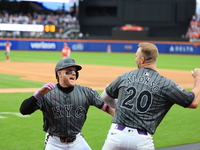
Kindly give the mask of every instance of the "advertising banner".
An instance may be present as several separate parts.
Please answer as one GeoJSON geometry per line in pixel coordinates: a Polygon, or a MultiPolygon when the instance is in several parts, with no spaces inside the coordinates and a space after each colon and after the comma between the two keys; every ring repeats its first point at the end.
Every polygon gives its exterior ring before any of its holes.
{"type": "MultiPolygon", "coordinates": [[[[115,41],[109,42],[105,40],[106,41],[101,41],[97,42],[97,41],[76,40],[65,41],[63,40],[58,41],[56,40],[34,40],[12,40],[14,39],[6,40],[0,39],[0,50],[5,50],[5,45],[8,40],[11,44],[11,50],[28,50],[35,51],[33,50],[40,51],[61,51],[63,47],[63,44],[66,42],[73,52],[74,51],[78,51],[97,52],[106,52],[108,48],[108,46],[112,53],[113,52],[136,52],[138,45],[139,42],[127,42],[115,41]]],[[[154,43],[158,48],[160,53],[182,54],[200,54],[200,43],[195,43],[187,42],[189,43],[184,42],[184,43],[179,42],[173,43],[175,42],[169,43],[171,42],[165,43],[167,42],[160,43],[159,41],[158,43],[154,42],[154,43]]]]}

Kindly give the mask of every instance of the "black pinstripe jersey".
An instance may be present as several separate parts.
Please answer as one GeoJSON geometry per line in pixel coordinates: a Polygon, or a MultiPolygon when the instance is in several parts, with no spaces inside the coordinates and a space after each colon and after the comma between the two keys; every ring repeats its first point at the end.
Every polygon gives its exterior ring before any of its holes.
{"type": "Polygon", "coordinates": [[[106,89],[108,95],[114,98],[118,98],[118,101],[114,118],[111,122],[134,128],[148,131],[150,134],[154,134],[157,127],[160,123],[173,104],[177,104],[184,107],[188,107],[194,99],[194,92],[187,92],[183,90],[180,86],[173,81],[167,78],[160,75],[157,71],[150,69],[144,68],[134,70],[123,74],[113,81],[106,89]]]}
{"type": "Polygon", "coordinates": [[[90,105],[96,106],[97,108],[101,109],[104,103],[103,102],[100,98],[100,95],[95,91],[88,87],[81,86],[79,85],[75,85],[73,90],[69,93],[68,94],[61,91],[58,87],[58,85],[56,85],[55,89],[51,91],[45,95],[39,100],[37,102],[37,109],[39,109],[43,112],[44,122],[44,131],[48,132],[56,136],[61,137],[72,137],[81,132],[82,127],[87,117],[87,113],[90,105]]]}

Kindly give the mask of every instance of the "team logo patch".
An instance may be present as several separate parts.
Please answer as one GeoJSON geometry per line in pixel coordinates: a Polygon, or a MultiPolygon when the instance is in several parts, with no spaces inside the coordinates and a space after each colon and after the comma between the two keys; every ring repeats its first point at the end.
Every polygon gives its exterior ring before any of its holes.
{"type": "Polygon", "coordinates": [[[144,75],[149,76],[151,74],[149,72],[145,72],[144,75]]]}

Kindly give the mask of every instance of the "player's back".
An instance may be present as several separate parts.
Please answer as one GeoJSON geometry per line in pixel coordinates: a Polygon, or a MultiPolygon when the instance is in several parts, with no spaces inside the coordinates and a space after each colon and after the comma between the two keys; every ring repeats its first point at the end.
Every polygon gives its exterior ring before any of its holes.
{"type": "MultiPolygon", "coordinates": [[[[125,73],[118,78],[113,85],[115,84],[115,89],[114,93],[118,93],[118,104],[116,108],[116,114],[112,122],[115,123],[134,128],[146,130],[150,133],[155,132],[155,127],[159,124],[161,120],[156,121],[157,118],[162,117],[166,114],[173,104],[172,102],[166,100],[166,96],[165,91],[169,88],[170,84],[174,82],[162,76],[155,70],[150,69],[146,68],[139,69],[128,72],[125,73]],[[141,127],[142,123],[146,128],[147,123],[149,129],[145,129],[141,127]],[[161,109],[165,108],[165,110],[161,109]]],[[[109,92],[109,87],[108,90],[109,92]]]]}

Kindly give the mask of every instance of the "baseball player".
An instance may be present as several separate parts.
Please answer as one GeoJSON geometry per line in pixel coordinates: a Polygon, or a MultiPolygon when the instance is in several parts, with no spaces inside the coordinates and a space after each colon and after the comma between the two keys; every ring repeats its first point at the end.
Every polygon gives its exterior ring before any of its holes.
{"type": "Polygon", "coordinates": [[[9,57],[10,53],[10,49],[11,45],[9,41],[7,41],[6,44],[6,52],[5,53],[6,57],[6,61],[9,62],[10,60],[10,55],[9,57]]]}
{"type": "Polygon", "coordinates": [[[111,53],[111,45],[109,43],[107,46],[107,53],[111,53]]]}
{"type": "Polygon", "coordinates": [[[55,68],[55,74],[58,82],[55,86],[53,83],[49,83],[45,84],[42,88],[37,91],[29,98],[23,101],[20,108],[20,112],[24,115],[31,114],[35,111],[39,109],[43,112],[43,116],[44,124],[43,129],[46,133],[45,146],[45,150],[91,150],[90,146],[87,143],[81,133],[82,128],[87,117],[87,113],[90,106],[92,105],[114,116],[114,110],[106,105],[100,98],[100,96],[97,92],[90,88],[75,84],[79,76],[79,72],[77,72],[83,68],[79,65],[77,65],[74,59],[69,58],[65,58],[58,62],[55,68]]]}
{"type": "Polygon", "coordinates": [[[67,43],[62,44],[64,45],[64,46],[62,50],[62,59],[69,58],[71,53],[71,51],[70,46],[69,48],[67,43]]]}
{"type": "Polygon", "coordinates": [[[115,108],[115,114],[112,123],[102,150],[155,150],[153,141],[152,136],[155,132],[157,127],[163,119],[167,113],[174,104],[177,104],[185,108],[197,108],[200,102],[200,69],[197,68],[190,72],[194,78],[194,87],[189,93],[184,90],[177,84],[173,81],[159,74],[156,70],[156,63],[158,55],[159,55],[157,47],[151,43],[139,43],[139,48],[137,49],[135,61],[139,69],[124,73],[114,80],[111,84],[106,87],[101,96],[102,99],[111,107],[115,108]]]}

